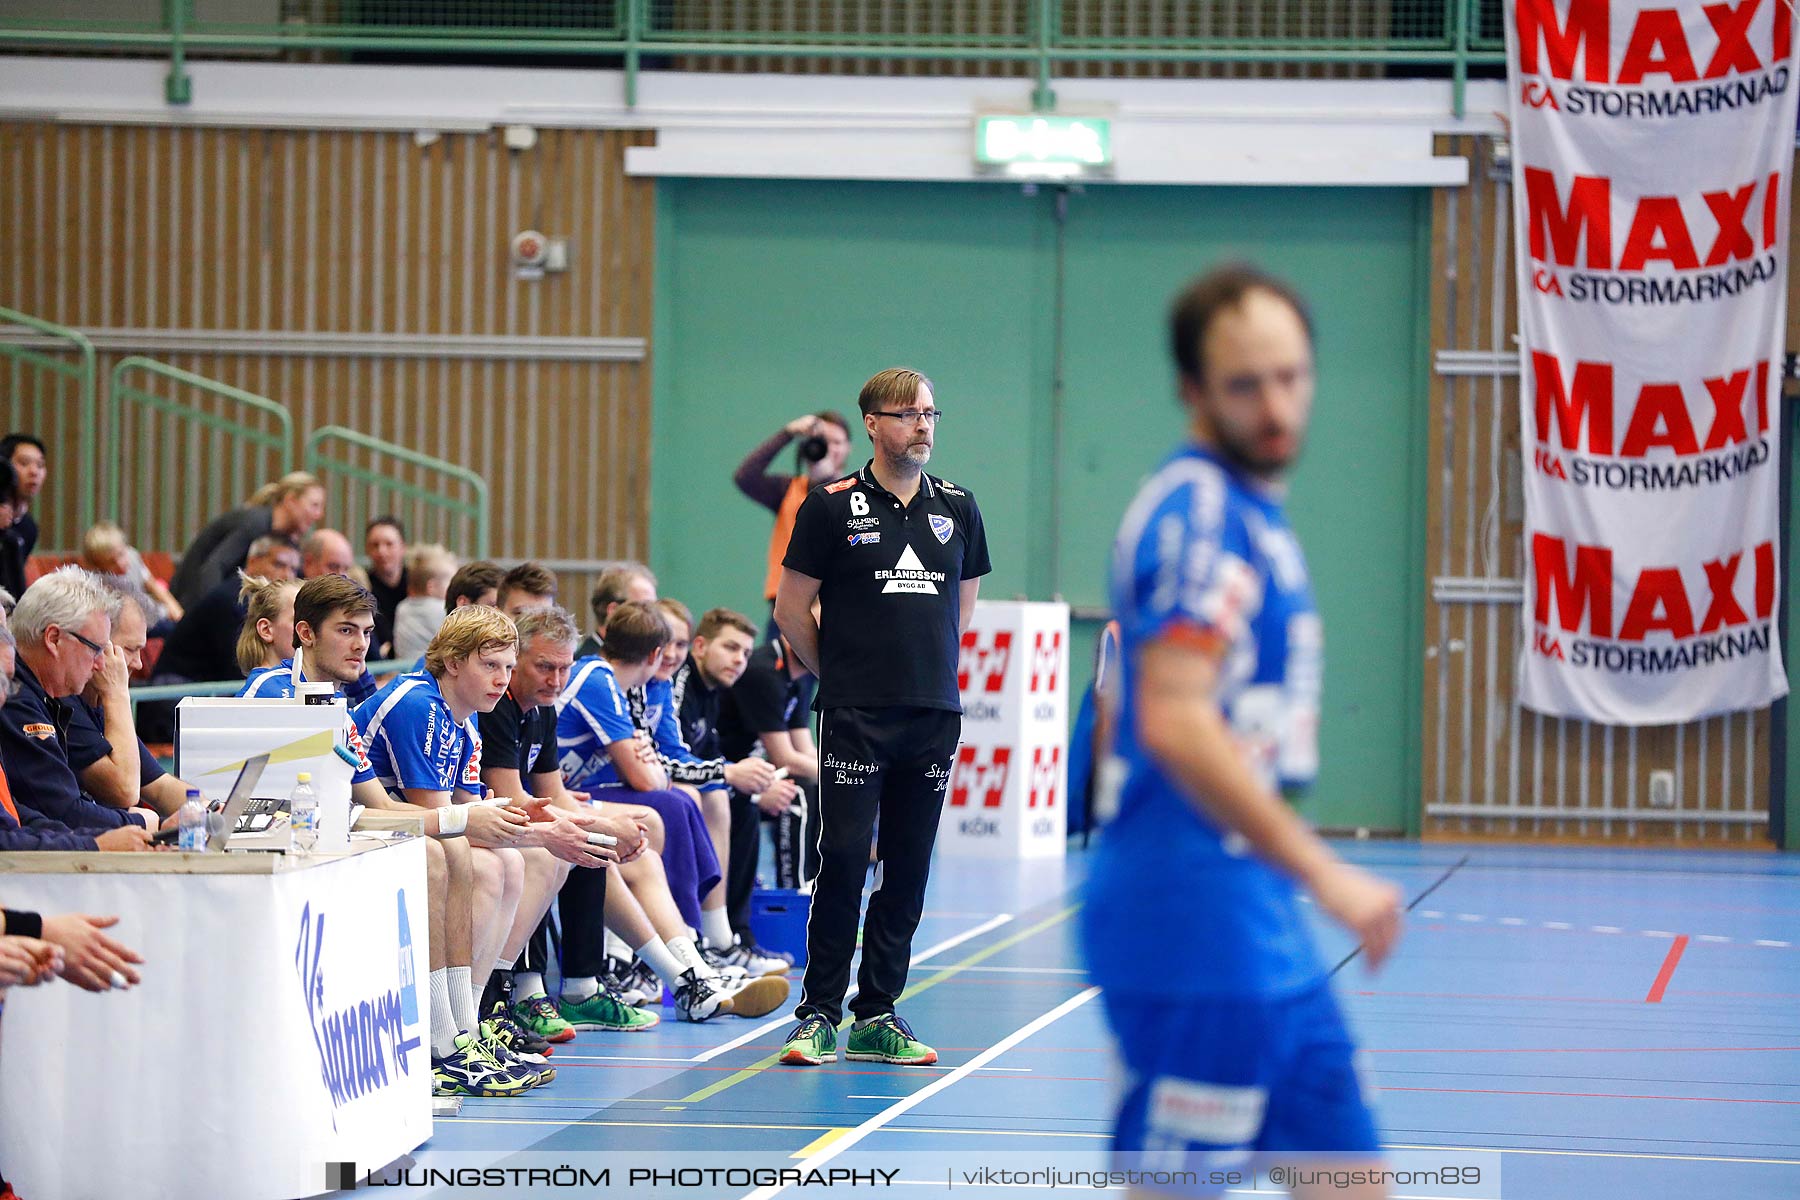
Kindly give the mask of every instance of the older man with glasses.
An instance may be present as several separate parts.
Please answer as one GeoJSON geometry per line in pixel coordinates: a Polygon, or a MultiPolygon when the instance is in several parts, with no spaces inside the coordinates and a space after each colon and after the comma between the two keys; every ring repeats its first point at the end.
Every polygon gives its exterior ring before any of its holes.
{"type": "Polygon", "coordinates": [[[66,697],[76,696],[85,688],[103,661],[121,599],[94,575],[77,567],[65,567],[43,577],[26,590],[9,622],[17,642],[14,686],[0,714],[0,767],[8,778],[20,825],[27,826],[33,816],[96,838],[103,850],[143,841],[158,826],[155,814],[146,809],[111,809],[85,796],[69,761],[66,740],[70,713],[66,697]],[[107,837],[120,845],[108,846],[107,837]]]}

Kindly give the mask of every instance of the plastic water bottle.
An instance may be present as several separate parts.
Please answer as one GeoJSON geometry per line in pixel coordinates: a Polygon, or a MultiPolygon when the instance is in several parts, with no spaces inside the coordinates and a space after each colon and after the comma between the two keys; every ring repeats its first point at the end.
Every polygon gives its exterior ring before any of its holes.
{"type": "Polygon", "coordinates": [[[189,788],[185,800],[178,813],[178,848],[184,852],[205,852],[208,844],[208,833],[206,812],[199,789],[189,788]]]}
{"type": "Polygon", "coordinates": [[[316,844],[318,828],[318,800],[312,787],[310,772],[297,774],[297,783],[290,796],[289,808],[294,852],[303,855],[311,854],[316,844]]]}

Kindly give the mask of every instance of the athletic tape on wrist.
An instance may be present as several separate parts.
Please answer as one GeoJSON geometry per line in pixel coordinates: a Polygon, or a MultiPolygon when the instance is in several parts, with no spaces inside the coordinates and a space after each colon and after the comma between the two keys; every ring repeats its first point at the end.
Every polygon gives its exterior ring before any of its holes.
{"type": "Polygon", "coordinates": [[[463,834],[467,828],[469,817],[469,805],[451,805],[440,811],[439,829],[441,836],[454,836],[463,834]]]}

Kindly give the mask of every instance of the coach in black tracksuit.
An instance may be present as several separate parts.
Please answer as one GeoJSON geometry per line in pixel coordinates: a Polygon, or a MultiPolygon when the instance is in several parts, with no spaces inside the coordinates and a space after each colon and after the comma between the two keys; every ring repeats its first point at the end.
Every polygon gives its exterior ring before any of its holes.
{"type": "Polygon", "coordinates": [[[915,371],[890,368],[865,384],[858,403],[875,455],[858,473],[814,490],[801,506],[784,560],[775,616],[792,649],[819,678],[821,857],[808,928],[808,959],[798,1017],[841,1021],[872,831],[879,811],[878,867],[863,932],[863,957],[852,1012],[863,1021],[892,1011],[906,981],[911,941],[922,911],[932,849],[961,725],[957,668],[960,633],[970,619],[981,577],[991,569],[981,516],[972,493],[925,474],[938,420],[930,381],[915,371]]]}

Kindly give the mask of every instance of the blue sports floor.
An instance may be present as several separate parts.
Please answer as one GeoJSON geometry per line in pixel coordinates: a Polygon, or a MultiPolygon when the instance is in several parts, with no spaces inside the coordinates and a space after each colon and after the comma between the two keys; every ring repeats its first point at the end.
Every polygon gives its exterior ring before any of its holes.
{"type": "MultiPolygon", "coordinates": [[[[1608,1200],[1613,1197],[1800,1197],[1800,860],[1771,854],[1350,843],[1342,851],[1416,895],[1467,852],[1470,861],[1412,913],[1398,956],[1373,979],[1356,962],[1335,980],[1367,1057],[1384,1142],[1399,1153],[1458,1147],[1501,1151],[1498,1191],[1423,1185],[1394,1187],[1395,1197],[1495,1195],[1533,1200],[1608,1200]]],[[[990,1160],[1089,1170],[1103,1169],[1115,1080],[1101,1010],[1083,976],[1074,933],[1084,857],[1074,849],[1066,861],[1005,865],[938,859],[903,1014],[940,1053],[940,1066],[926,1069],[843,1062],[810,1069],[773,1065],[789,1016],[683,1025],[672,1018],[644,1034],[585,1033],[555,1051],[556,1082],[515,1101],[467,1100],[460,1118],[441,1120],[419,1163],[614,1165],[618,1194],[655,1195],[665,1188],[623,1187],[622,1164],[799,1168],[882,1164],[896,1172],[882,1193],[920,1197],[957,1178],[957,1195],[1045,1193],[1043,1186],[965,1186],[956,1169],[990,1160]]],[[[717,1185],[677,1189],[682,1196],[774,1196],[780,1188],[717,1185]]],[[[1206,947],[1169,944],[1170,970],[1205,970],[1206,947]]],[[[1349,949],[1344,937],[1321,923],[1320,946],[1331,962],[1349,949]]],[[[845,1187],[794,1186],[782,1193],[845,1194],[845,1187]]]]}

